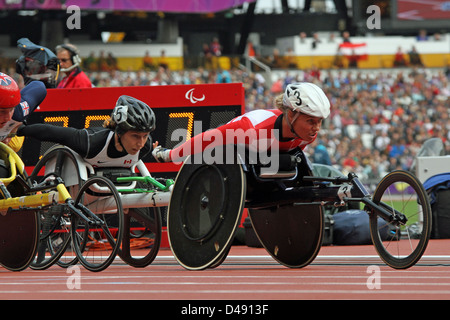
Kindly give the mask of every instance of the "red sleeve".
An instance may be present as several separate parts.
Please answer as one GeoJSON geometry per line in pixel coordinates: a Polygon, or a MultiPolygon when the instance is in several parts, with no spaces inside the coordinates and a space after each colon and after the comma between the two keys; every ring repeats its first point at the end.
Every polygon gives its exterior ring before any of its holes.
{"type": "MultiPolygon", "coordinates": [[[[203,152],[206,148],[212,148],[219,145],[242,143],[241,141],[237,141],[236,130],[241,130],[244,132],[249,129],[254,128],[251,122],[245,117],[240,117],[230,122],[215,129],[208,130],[193,137],[192,138],[171,150],[170,157],[173,162],[179,161],[191,154],[195,154],[203,152]]],[[[250,137],[245,141],[248,145],[250,137]]]]}

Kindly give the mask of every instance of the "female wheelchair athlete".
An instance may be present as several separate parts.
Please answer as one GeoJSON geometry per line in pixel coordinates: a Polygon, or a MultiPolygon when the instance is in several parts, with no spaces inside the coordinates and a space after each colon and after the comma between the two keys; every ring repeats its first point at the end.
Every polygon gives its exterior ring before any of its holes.
{"type": "Polygon", "coordinates": [[[1,192],[0,207],[0,264],[11,271],[19,271],[28,267],[34,259],[41,238],[46,236],[41,228],[41,216],[50,211],[56,206],[64,208],[63,212],[71,217],[69,224],[83,226],[84,229],[72,228],[72,246],[79,260],[85,267],[95,271],[103,270],[112,262],[119,249],[123,230],[122,226],[114,235],[103,216],[114,216],[121,227],[123,223],[123,213],[119,195],[113,184],[106,178],[97,176],[87,180],[72,199],[62,179],[53,173],[48,174],[42,181],[38,183],[28,176],[24,169],[24,165],[19,156],[10,148],[4,144],[0,142],[0,156],[10,173],[9,177],[0,179],[0,188],[1,192]],[[87,247],[87,237],[101,235],[108,243],[110,250],[99,259],[94,261],[88,261],[89,257],[83,255],[87,247]],[[107,203],[100,203],[89,191],[95,186],[102,186],[109,194],[107,203]],[[94,234],[87,234],[90,230],[94,234]]]}
{"type": "Polygon", "coordinates": [[[312,165],[300,148],[286,154],[280,154],[278,172],[266,174],[260,161],[251,161],[248,150],[242,153],[235,147],[234,163],[209,164],[192,160],[192,155],[187,158],[177,176],[168,212],[168,234],[171,247],[175,257],[182,266],[190,270],[198,270],[215,267],[221,264],[227,256],[244,208],[248,208],[252,226],[261,243],[274,259],[285,266],[295,268],[305,267],[313,261],[321,248],[324,231],[323,208],[329,206],[342,207],[354,202],[369,214],[372,241],[381,259],[392,268],[402,269],[411,267],[420,259],[427,246],[431,230],[431,210],[428,196],[419,180],[407,171],[395,171],[388,174],[379,182],[372,197],[356,175],[351,173],[346,177],[321,177],[312,175],[312,165]],[[385,223],[379,224],[380,217],[385,223]]]}
{"type": "MultiPolygon", "coordinates": [[[[19,127],[17,134],[63,145],[68,147],[57,147],[47,152],[37,164],[31,176],[38,182],[44,173],[44,178],[50,173],[60,176],[75,194],[90,176],[106,176],[118,187],[125,212],[124,224],[125,233],[119,254],[125,262],[137,267],[143,267],[152,262],[159,248],[161,227],[161,220],[158,205],[168,205],[169,185],[162,185],[152,177],[141,160],[150,152],[152,145],[150,133],[155,129],[156,119],[152,109],[145,103],[133,97],[122,95],[118,99],[109,119],[105,120],[101,128],[88,128],[78,129],[70,127],[61,127],[37,123],[19,127]],[[140,257],[133,254],[137,243],[148,251],[141,256],[143,250],[139,251],[140,257]],[[134,168],[139,171],[135,175],[134,168]]],[[[48,235],[41,243],[37,256],[31,267],[38,269],[44,269],[56,261],[61,267],[74,263],[73,258],[77,255],[71,254],[70,237],[74,241],[73,232],[69,237],[69,230],[79,230],[77,238],[86,233],[86,246],[83,252],[84,256],[97,256],[96,252],[108,250],[108,243],[102,234],[97,233],[95,237],[91,236],[92,232],[83,225],[76,225],[64,211],[64,207],[55,207],[41,215],[43,234],[48,235]]],[[[110,193],[94,186],[89,191],[90,198],[97,197],[97,203],[106,203],[110,193]]],[[[105,216],[105,221],[111,226],[111,230],[120,229],[121,225],[114,216],[105,216]]]]}
{"type": "MultiPolygon", "coordinates": [[[[71,194],[83,191],[89,195],[88,201],[92,205],[103,205],[107,211],[110,202],[111,190],[98,185],[92,185],[86,190],[85,183],[94,177],[105,177],[113,183],[112,187],[117,194],[124,213],[122,221],[111,215],[101,215],[113,235],[117,232],[117,240],[121,245],[117,252],[121,259],[130,265],[136,267],[144,267],[148,265],[155,259],[160,247],[162,225],[160,207],[168,205],[173,183],[170,179],[162,181],[153,178],[144,163],[140,160],[133,168],[94,168],[83,160],[81,156],[69,148],[60,145],[56,145],[47,151],[36,165],[31,175],[32,179],[39,181],[45,180],[48,175],[61,177],[71,194]]],[[[81,255],[84,260],[84,264],[90,271],[101,271],[96,267],[97,261],[102,260],[100,255],[110,251],[110,244],[104,233],[97,232],[97,226],[89,226],[83,221],[69,214],[64,206],[54,206],[49,210],[40,212],[41,222],[41,237],[36,256],[30,266],[34,269],[44,269],[56,263],[62,267],[67,267],[77,262],[81,255]],[[72,244],[75,239],[85,239],[83,249],[79,252],[73,252],[74,248],[72,244]]]]}

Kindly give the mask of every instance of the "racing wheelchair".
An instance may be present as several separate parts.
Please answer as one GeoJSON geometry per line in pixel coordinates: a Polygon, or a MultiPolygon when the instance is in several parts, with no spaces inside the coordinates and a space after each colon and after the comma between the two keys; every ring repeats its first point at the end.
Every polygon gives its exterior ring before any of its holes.
{"type": "MultiPolygon", "coordinates": [[[[39,181],[45,180],[48,175],[61,177],[70,193],[77,193],[81,190],[86,190],[86,182],[95,177],[102,177],[112,182],[115,193],[119,195],[121,207],[123,211],[123,221],[118,220],[115,215],[103,215],[105,223],[109,225],[112,234],[117,233],[117,240],[121,245],[117,252],[121,260],[134,267],[144,267],[150,264],[155,258],[159,250],[161,239],[162,221],[160,207],[168,205],[173,185],[173,180],[167,179],[154,179],[142,161],[131,168],[95,168],[83,160],[81,156],[66,146],[56,145],[46,152],[36,165],[31,175],[32,179],[39,181]]],[[[88,262],[99,259],[98,254],[111,250],[109,242],[104,233],[98,232],[96,226],[86,226],[84,222],[69,214],[64,206],[56,206],[45,212],[40,212],[41,224],[41,238],[35,257],[30,266],[34,269],[45,269],[55,263],[64,268],[76,263],[80,255],[88,262]],[[73,239],[86,239],[84,250],[78,253],[74,252],[73,239]]],[[[85,192],[89,194],[91,203],[99,203],[108,211],[109,201],[112,194],[111,190],[98,185],[92,185],[85,192]]],[[[85,263],[90,271],[100,271],[93,264],[85,263]]]]}
{"type": "Polygon", "coordinates": [[[253,229],[264,248],[280,264],[293,268],[305,267],[313,261],[321,248],[324,231],[324,207],[344,207],[352,204],[364,210],[369,216],[372,242],[381,259],[392,268],[403,269],[413,266],[421,257],[427,247],[431,230],[431,209],[427,194],[419,180],[407,171],[395,171],[388,174],[379,182],[372,196],[353,172],[346,176],[330,177],[314,176],[312,165],[301,149],[279,155],[279,164],[276,171],[264,170],[267,165],[246,149],[242,151],[235,147],[233,156],[225,159],[233,159],[232,163],[224,161],[208,163],[204,160],[194,161],[194,154],[185,160],[177,176],[168,210],[167,229],[171,248],[176,259],[185,269],[198,270],[217,267],[224,261],[229,251],[244,208],[248,210],[253,229]]]}
{"type": "Polygon", "coordinates": [[[71,229],[74,240],[72,244],[73,249],[81,263],[86,267],[96,271],[103,270],[112,262],[120,247],[123,228],[120,228],[113,233],[103,216],[114,216],[121,227],[123,223],[123,214],[120,197],[111,181],[103,177],[94,177],[87,180],[81,188],[77,190],[76,195],[72,197],[61,178],[53,173],[48,174],[42,181],[38,182],[26,173],[24,164],[20,158],[14,151],[4,144],[0,142],[0,158],[2,162],[2,169],[8,172],[9,176],[0,180],[1,197],[0,202],[0,264],[7,269],[14,271],[19,271],[28,267],[33,261],[42,237],[46,236],[42,231],[41,216],[57,207],[63,208],[62,212],[71,217],[70,223],[84,227],[77,229],[71,229]],[[87,247],[88,230],[94,231],[94,236],[101,234],[108,243],[109,250],[98,259],[90,261],[91,257],[83,255],[87,247]],[[89,194],[93,186],[102,186],[110,195],[106,204],[96,201],[96,197],[89,194]]]}

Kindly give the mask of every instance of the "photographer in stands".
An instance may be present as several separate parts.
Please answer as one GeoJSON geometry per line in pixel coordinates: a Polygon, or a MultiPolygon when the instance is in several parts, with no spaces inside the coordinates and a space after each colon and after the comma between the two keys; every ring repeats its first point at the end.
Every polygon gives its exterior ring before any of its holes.
{"type": "Polygon", "coordinates": [[[24,79],[25,87],[20,91],[16,82],[9,76],[0,72],[0,141],[6,144],[16,152],[19,151],[23,143],[23,137],[17,137],[14,133],[16,130],[26,119],[42,102],[46,96],[47,92],[46,87],[51,88],[55,86],[58,77],[59,65],[57,58],[49,49],[35,44],[26,38],[21,38],[17,43],[23,54],[16,62],[16,72],[20,74],[24,79]]]}

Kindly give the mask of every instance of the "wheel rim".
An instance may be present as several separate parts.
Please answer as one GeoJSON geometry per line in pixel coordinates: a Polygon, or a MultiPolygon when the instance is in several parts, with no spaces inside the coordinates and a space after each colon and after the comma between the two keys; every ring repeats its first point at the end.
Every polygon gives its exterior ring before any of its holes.
{"type": "MultiPolygon", "coordinates": [[[[46,235],[44,230],[41,230],[41,238],[35,259],[30,266],[33,269],[41,270],[49,267],[55,263],[62,267],[67,267],[77,262],[76,261],[75,253],[69,245],[70,241],[70,219],[68,214],[61,215],[59,211],[52,208],[43,210],[40,214],[41,218],[41,229],[47,227],[54,231],[48,236],[48,229],[46,235]],[[51,225],[45,219],[52,219],[51,225]]],[[[76,159],[71,150],[62,146],[56,146],[48,151],[36,165],[30,177],[35,181],[43,168],[46,174],[53,170],[56,175],[65,179],[64,174],[71,172],[71,179],[76,178],[78,183],[66,187],[74,199],[79,190],[79,187],[82,183],[79,170],[76,159]],[[70,165],[70,170],[64,170],[66,165],[70,165]],[[60,165],[55,169],[57,163],[59,158],[60,165]]],[[[61,206],[60,210],[65,210],[61,206]]]]}
{"type": "Polygon", "coordinates": [[[407,220],[405,223],[389,223],[382,221],[374,214],[371,215],[371,224],[372,238],[381,258],[390,266],[396,268],[407,268],[415,264],[420,258],[425,250],[429,238],[431,226],[429,202],[426,193],[420,183],[406,172],[396,172],[381,181],[374,194],[374,203],[384,203],[388,210],[394,213],[394,210],[403,214],[407,220]]]}
{"type": "Polygon", "coordinates": [[[105,178],[99,177],[92,177],[82,187],[75,201],[75,206],[81,203],[92,211],[103,222],[103,226],[96,225],[82,221],[79,217],[73,214],[72,225],[72,242],[78,257],[83,266],[92,271],[99,271],[103,270],[111,264],[118,252],[123,235],[123,229],[124,219],[120,197],[112,183],[105,178]],[[103,194],[95,192],[91,192],[97,184],[103,187],[108,187],[109,191],[103,194]]]}

